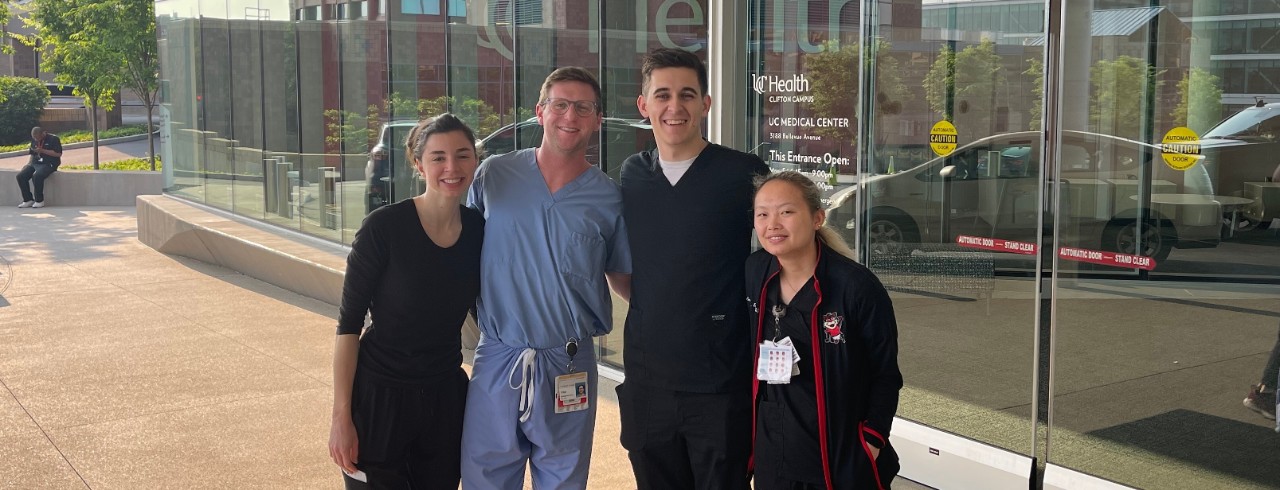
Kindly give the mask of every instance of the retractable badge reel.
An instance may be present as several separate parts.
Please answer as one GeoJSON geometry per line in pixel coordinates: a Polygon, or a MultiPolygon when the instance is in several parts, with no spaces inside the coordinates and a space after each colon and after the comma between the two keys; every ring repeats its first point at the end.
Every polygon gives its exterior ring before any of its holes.
{"type": "Polygon", "coordinates": [[[575,364],[575,358],[579,348],[577,337],[571,337],[565,345],[565,352],[569,359],[566,365],[567,374],[555,377],[555,398],[556,402],[555,413],[567,413],[589,409],[588,394],[588,380],[586,372],[577,372],[575,364]]]}

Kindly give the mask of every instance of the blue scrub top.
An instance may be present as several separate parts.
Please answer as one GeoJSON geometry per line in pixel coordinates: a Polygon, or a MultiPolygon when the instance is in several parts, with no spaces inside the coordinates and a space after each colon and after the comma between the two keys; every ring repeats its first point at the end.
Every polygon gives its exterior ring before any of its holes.
{"type": "Polygon", "coordinates": [[[479,167],[468,197],[468,204],[483,213],[487,221],[481,257],[481,289],[476,316],[483,335],[516,348],[530,347],[541,349],[563,346],[569,337],[585,338],[607,334],[612,330],[612,302],[604,272],[631,273],[631,257],[622,214],[622,196],[619,186],[594,166],[551,195],[539,170],[533,148],[488,158],[479,167]]]}

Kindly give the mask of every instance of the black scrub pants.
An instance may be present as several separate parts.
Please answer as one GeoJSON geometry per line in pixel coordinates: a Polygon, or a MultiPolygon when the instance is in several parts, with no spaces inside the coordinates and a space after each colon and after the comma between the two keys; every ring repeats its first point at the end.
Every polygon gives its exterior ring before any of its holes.
{"type": "Polygon", "coordinates": [[[352,399],[352,415],[358,438],[357,467],[367,475],[367,484],[343,475],[348,490],[380,489],[457,489],[460,481],[460,448],[468,379],[464,371],[460,368],[416,385],[396,385],[371,379],[357,372],[352,399]]]}
{"type": "Polygon", "coordinates": [[[621,444],[627,449],[639,489],[749,489],[748,461],[751,447],[751,391],[710,394],[673,391],[649,387],[627,382],[617,388],[621,423],[621,444]]]}

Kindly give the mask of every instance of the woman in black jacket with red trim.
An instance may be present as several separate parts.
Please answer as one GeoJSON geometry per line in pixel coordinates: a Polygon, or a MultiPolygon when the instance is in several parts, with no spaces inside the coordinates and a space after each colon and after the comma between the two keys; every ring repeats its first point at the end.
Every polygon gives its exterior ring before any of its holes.
{"type": "Polygon", "coordinates": [[[824,223],[825,215],[817,188],[810,179],[796,172],[779,172],[762,179],[754,201],[754,227],[763,248],[749,257],[746,267],[746,283],[757,342],[753,463],[756,489],[887,489],[900,467],[888,439],[903,380],[897,364],[897,329],[891,301],[884,287],[871,271],[852,260],[848,247],[824,223]]]}

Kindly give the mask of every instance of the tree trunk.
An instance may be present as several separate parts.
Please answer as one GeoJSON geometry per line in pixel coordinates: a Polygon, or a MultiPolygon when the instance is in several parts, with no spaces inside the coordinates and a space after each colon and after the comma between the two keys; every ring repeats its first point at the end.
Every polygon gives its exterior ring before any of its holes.
{"type": "Polygon", "coordinates": [[[147,106],[147,131],[149,150],[150,167],[151,171],[156,171],[156,157],[154,137],[154,130],[152,118],[153,112],[153,105],[149,100],[145,102],[147,106]]]}
{"type": "Polygon", "coordinates": [[[98,123],[97,119],[98,111],[98,100],[96,97],[91,100],[91,126],[93,141],[93,166],[94,170],[99,170],[99,158],[98,123]]]}

